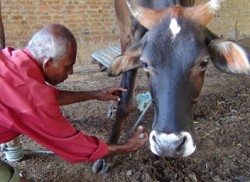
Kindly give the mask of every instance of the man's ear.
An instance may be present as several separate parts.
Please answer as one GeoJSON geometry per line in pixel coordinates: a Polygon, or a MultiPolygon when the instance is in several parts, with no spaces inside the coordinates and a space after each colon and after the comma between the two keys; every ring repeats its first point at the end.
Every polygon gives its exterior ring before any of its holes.
{"type": "Polygon", "coordinates": [[[216,67],[222,71],[228,73],[237,74],[241,74],[250,75],[250,52],[240,44],[233,41],[221,39],[213,39],[208,46],[209,54],[210,52],[211,59],[215,67],[216,67]]]}
{"type": "Polygon", "coordinates": [[[43,61],[43,66],[42,64],[43,70],[45,73],[47,69],[48,70],[52,65],[53,67],[53,60],[50,56],[50,58],[48,58],[43,61]]]}

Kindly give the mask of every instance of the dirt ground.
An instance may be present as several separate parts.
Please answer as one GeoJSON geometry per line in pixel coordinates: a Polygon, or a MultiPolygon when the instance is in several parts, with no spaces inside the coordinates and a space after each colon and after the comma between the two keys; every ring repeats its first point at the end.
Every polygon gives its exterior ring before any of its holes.
{"type": "MultiPolygon", "coordinates": [[[[28,180],[36,182],[106,182],[110,181],[115,182],[119,181],[140,182],[198,181],[231,182],[237,181],[242,182],[250,181],[250,137],[249,133],[250,129],[250,78],[243,76],[238,76],[225,74],[216,70],[211,63],[207,72],[199,104],[196,110],[194,119],[198,142],[196,151],[192,156],[181,159],[166,159],[160,158],[152,154],[149,149],[149,144],[137,152],[129,155],[118,156],[115,165],[109,173],[101,176],[94,174],[91,170],[91,163],[87,163],[71,164],[52,154],[43,154],[33,153],[28,150],[36,151],[44,148],[23,135],[21,138],[25,152],[25,157],[19,162],[12,163],[12,165],[19,167],[28,180]]],[[[82,103],[74,104],[62,107],[62,111],[75,127],[84,130],[87,134],[98,136],[105,140],[108,138],[114,120],[107,117],[107,112],[110,102],[92,101],[88,101],[82,103]]],[[[74,90],[91,90],[109,86],[113,86],[117,78],[111,78],[107,77],[106,72],[100,72],[98,64],[84,65],[77,64],[75,67],[75,73],[67,80],[63,83],[58,88],[74,90]]],[[[136,85],[136,94],[147,91],[147,82],[144,73],[140,71],[137,80],[141,80],[136,85]]],[[[124,138],[126,134],[131,128],[141,112],[135,108],[135,112],[130,115],[121,138],[124,138]]],[[[147,131],[151,130],[151,123],[153,116],[153,111],[151,107],[142,120],[142,124],[146,127],[147,131]]],[[[244,43],[249,45],[249,41],[244,43]]]]}

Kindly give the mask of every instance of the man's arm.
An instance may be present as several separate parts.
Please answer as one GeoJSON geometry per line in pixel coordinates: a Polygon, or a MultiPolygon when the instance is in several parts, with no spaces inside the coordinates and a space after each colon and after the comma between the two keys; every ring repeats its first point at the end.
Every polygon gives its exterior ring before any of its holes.
{"type": "Polygon", "coordinates": [[[94,99],[103,101],[112,100],[119,101],[120,99],[119,95],[123,92],[127,90],[120,87],[109,87],[103,89],[91,91],[71,91],[59,90],[59,93],[56,99],[60,106],[61,105],[65,105],[83,101],[90,100],[94,100],[94,99]]]}

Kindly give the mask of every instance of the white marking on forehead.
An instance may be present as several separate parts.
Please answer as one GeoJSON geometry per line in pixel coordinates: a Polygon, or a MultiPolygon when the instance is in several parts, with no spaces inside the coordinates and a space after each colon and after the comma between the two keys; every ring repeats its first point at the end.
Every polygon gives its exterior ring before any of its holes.
{"type": "Polygon", "coordinates": [[[171,30],[173,37],[173,39],[175,39],[177,35],[181,30],[181,28],[178,23],[176,19],[174,18],[172,19],[171,20],[171,24],[170,22],[169,29],[171,30]]]}

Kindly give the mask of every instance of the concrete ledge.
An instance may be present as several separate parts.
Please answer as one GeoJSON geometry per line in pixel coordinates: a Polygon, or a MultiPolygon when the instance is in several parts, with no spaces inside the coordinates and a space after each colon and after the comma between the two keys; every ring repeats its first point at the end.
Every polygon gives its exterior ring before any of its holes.
{"type": "Polygon", "coordinates": [[[94,60],[98,62],[100,66],[102,71],[106,70],[109,66],[115,57],[116,57],[121,54],[121,51],[120,46],[114,45],[116,46],[110,46],[106,48],[97,50],[92,53],[91,56],[94,60]]]}

